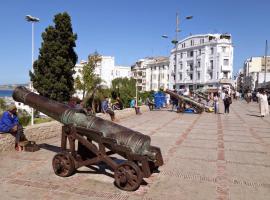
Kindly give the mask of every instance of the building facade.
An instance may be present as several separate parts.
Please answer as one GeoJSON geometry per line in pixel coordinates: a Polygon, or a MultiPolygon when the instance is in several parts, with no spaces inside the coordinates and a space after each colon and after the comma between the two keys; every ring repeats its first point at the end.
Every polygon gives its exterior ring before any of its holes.
{"type": "Polygon", "coordinates": [[[138,91],[157,91],[161,88],[167,89],[169,86],[169,60],[167,57],[163,57],[159,56],[160,57],[148,57],[144,59],[141,59],[134,64],[131,68],[132,73],[132,77],[137,80],[137,85],[138,91]]]}
{"type": "Polygon", "coordinates": [[[178,89],[186,87],[192,90],[203,87],[219,87],[226,82],[230,83],[232,79],[233,67],[233,47],[232,42],[231,35],[227,34],[206,34],[202,35],[196,35],[190,36],[180,41],[176,46],[171,52],[170,60],[169,75],[170,89],[178,89]],[[221,83],[221,78],[223,80],[221,83]]]}
{"type": "MultiPolygon", "coordinates": [[[[121,78],[125,77],[130,78],[131,74],[131,70],[130,67],[120,66],[115,66],[115,58],[111,56],[101,56],[101,61],[97,63],[97,65],[95,69],[95,74],[97,74],[103,81],[103,83],[101,83],[109,88],[111,87],[111,83],[113,79],[123,77],[121,78]]],[[[83,69],[84,65],[88,64],[87,63],[87,61],[81,61],[80,63],[76,64],[74,69],[75,71],[74,78],[81,77],[82,77],[82,74],[81,73],[83,69]]],[[[76,96],[82,99],[83,97],[83,91],[77,90],[74,96],[76,96]]]]}
{"type": "Polygon", "coordinates": [[[261,57],[253,57],[246,59],[245,63],[244,61],[243,72],[243,91],[252,90],[256,89],[258,86],[265,82],[270,81],[269,76],[270,78],[270,59],[269,55],[268,57],[263,56],[261,57]],[[265,64],[266,62],[266,66],[265,64]]]}

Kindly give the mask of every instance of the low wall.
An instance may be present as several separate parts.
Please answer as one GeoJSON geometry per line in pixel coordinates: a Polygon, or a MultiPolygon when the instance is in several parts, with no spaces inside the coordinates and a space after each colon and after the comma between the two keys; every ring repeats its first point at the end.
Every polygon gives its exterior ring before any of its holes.
{"type": "MultiPolygon", "coordinates": [[[[27,126],[24,131],[25,134],[28,140],[34,141],[38,142],[43,140],[55,137],[61,134],[61,130],[62,124],[56,121],[51,121],[53,122],[48,122],[31,126],[27,126]]],[[[0,152],[14,150],[15,143],[15,139],[11,134],[5,133],[4,134],[0,133],[0,152]]],[[[119,110],[115,111],[116,117],[116,119],[123,119],[130,116],[135,115],[135,109],[133,108],[127,108],[123,110],[119,110]]],[[[98,113],[97,116],[107,120],[111,120],[109,114],[98,113]]],[[[141,106],[140,109],[142,113],[148,111],[148,107],[144,106],[141,106]]]]}

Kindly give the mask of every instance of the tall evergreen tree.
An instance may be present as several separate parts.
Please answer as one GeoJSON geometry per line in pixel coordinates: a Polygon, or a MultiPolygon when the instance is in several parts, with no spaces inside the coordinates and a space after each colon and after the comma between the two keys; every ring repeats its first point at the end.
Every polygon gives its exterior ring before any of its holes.
{"type": "Polygon", "coordinates": [[[40,49],[40,53],[38,59],[34,63],[34,73],[30,72],[30,76],[33,83],[34,88],[42,95],[51,99],[61,102],[68,101],[74,92],[74,83],[73,74],[75,73],[74,68],[77,61],[77,55],[73,48],[76,46],[75,42],[77,38],[77,34],[73,34],[71,19],[67,12],[56,14],[54,20],[55,26],[50,26],[42,33],[42,37],[43,41],[40,49]]]}

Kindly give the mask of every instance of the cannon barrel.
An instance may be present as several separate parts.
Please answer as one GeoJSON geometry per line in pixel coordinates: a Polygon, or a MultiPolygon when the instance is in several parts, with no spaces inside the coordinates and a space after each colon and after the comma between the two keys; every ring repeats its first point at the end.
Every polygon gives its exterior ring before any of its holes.
{"type": "Polygon", "coordinates": [[[166,89],[165,92],[166,93],[180,100],[192,105],[194,107],[195,107],[198,113],[202,113],[204,111],[204,107],[203,105],[188,97],[183,96],[179,95],[176,93],[170,90],[166,89]]]}
{"type": "Polygon", "coordinates": [[[137,154],[149,156],[149,158],[154,159],[156,154],[150,150],[151,148],[150,144],[151,140],[149,136],[143,134],[112,122],[103,119],[92,115],[88,116],[78,110],[70,108],[69,106],[55,101],[42,96],[30,91],[24,87],[20,86],[14,89],[13,96],[14,100],[25,104],[39,111],[60,122],[66,125],[71,124],[75,126],[91,129],[102,133],[104,137],[115,139],[118,144],[126,146],[130,148],[132,152],[137,154]]]}

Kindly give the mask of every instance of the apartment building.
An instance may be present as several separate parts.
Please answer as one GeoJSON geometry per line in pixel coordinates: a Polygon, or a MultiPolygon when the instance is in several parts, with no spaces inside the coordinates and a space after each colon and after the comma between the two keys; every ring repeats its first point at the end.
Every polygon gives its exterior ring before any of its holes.
{"type": "Polygon", "coordinates": [[[176,48],[172,49],[170,57],[169,78],[170,85],[169,88],[172,89],[174,88],[179,89],[184,87],[188,87],[191,91],[197,88],[206,87],[220,87],[224,84],[231,84],[233,69],[233,48],[231,35],[227,34],[203,34],[199,35],[193,35],[186,38],[182,40],[177,43],[176,48]]]}
{"type": "MultiPolygon", "coordinates": [[[[95,74],[97,74],[103,81],[103,83],[102,84],[108,87],[111,87],[111,83],[113,79],[123,77],[121,78],[125,77],[130,78],[131,74],[131,69],[130,67],[120,66],[116,66],[115,63],[115,58],[112,56],[101,56],[101,61],[97,63],[97,65],[95,69],[95,74]]],[[[74,78],[83,76],[81,74],[81,73],[85,64],[87,64],[87,61],[81,61],[80,63],[76,64],[74,69],[75,71],[74,78]]],[[[81,91],[77,90],[75,94],[76,97],[82,98],[83,96],[83,91],[81,91]]]]}
{"type": "Polygon", "coordinates": [[[152,90],[157,91],[161,88],[167,89],[169,86],[169,59],[166,57],[158,56],[160,57],[149,57],[142,59],[139,60],[131,67],[132,77],[137,80],[137,85],[138,91],[150,91],[152,90]]]}
{"type": "Polygon", "coordinates": [[[243,68],[243,89],[244,91],[249,90],[254,90],[260,84],[264,83],[265,80],[266,82],[270,81],[270,56],[264,57],[266,56],[262,56],[260,57],[251,57],[245,60],[243,68]],[[266,66],[265,64],[266,62],[266,66]]]}

